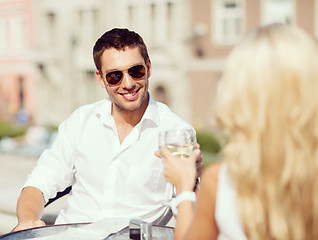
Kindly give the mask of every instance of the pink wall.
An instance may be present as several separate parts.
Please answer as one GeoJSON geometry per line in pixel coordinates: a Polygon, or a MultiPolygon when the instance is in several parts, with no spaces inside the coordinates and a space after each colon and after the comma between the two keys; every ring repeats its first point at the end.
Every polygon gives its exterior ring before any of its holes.
{"type": "Polygon", "coordinates": [[[6,24],[6,30],[5,34],[7,42],[6,48],[0,50],[0,120],[12,120],[20,109],[23,107],[30,116],[34,114],[35,108],[35,89],[34,78],[32,72],[32,67],[30,55],[32,47],[32,11],[31,0],[9,0],[0,2],[0,20],[4,20],[6,24]],[[21,18],[22,20],[22,24],[16,34],[14,36],[12,29],[14,26],[14,19],[21,18]],[[20,90],[20,79],[23,79],[23,98],[24,106],[21,105],[20,90]]]}

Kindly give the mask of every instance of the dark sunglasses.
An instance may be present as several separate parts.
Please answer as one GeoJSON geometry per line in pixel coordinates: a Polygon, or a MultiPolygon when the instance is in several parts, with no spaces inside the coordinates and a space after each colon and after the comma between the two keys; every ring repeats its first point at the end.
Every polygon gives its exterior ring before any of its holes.
{"type": "MultiPolygon", "coordinates": [[[[133,66],[126,70],[117,70],[106,73],[105,78],[108,84],[113,85],[120,83],[123,77],[124,73],[125,72],[127,71],[130,76],[135,80],[137,80],[141,79],[145,76],[146,72],[146,70],[145,66],[141,65],[135,65],[137,66],[133,66]]],[[[102,76],[101,72],[100,73],[102,76]]]]}

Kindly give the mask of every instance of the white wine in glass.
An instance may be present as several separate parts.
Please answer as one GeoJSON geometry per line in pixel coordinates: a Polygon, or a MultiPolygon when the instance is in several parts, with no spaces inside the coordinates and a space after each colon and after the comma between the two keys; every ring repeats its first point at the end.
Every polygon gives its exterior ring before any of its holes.
{"type": "Polygon", "coordinates": [[[194,148],[194,145],[190,143],[185,143],[187,144],[170,144],[166,145],[166,146],[174,156],[184,159],[189,157],[189,156],[192,152],[194,148]]]}
{"type": "Polygon", "coordinates": [[[178,130],[171,130],[163,131],[159,133],[159,147],[162,146],[166,146],[174,156],[177,156],[178,158],[185,159],[189,157],[196,145],[196,138],[194,130],[190,129],[182,129],[178,130]]]}

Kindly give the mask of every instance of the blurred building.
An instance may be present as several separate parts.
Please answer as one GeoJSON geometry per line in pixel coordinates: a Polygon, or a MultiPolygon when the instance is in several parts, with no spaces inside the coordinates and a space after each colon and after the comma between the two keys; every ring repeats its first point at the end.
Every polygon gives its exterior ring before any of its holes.
{"type": "Polygon", "coordinates": [[[25,124],[29,117],[33,116],[35,111],[35,101],[34,97],[35,91],[35,80],[32,69],[32,51],[33,41],[32,10],[31,0],[2,0],[0,3],[0,119],[8,121],[17,121],[21,124],[25,124]]]}
{"type": "Polygon", "coordinates": [[[98,15],[98,11],[101,1],[93,0],[70,0],[66,1],[62,0],[34,0],[34,22],[36,31],[34,33],[34,64],[38,81],[37,88],[37,109],[35,117],[37,123],[43,125],[48,124],[57,125],[74,111],[79,105],[90,103],[105,96],[105,91],[100,87],[95,79],[94,73],[95,71],[92,58],[92,49],[94,42],[99,35],[99,27],[101,19],[98,15]]]}
{"type": "Polygon", "coordinates": [[[318,0],[191,0],[191,27],[193,39],[191,46],[191,57],[187,69],[191,84],[192,96],[192,107],[191,112],[194,125],[198,128],[209,128],[210,124],[217,87],[218,80],[221,78],[223,66],[227,56],[233,47],[242,37],[245,33],[255,26],[279,22],[296,24],[308,32],[311,36],[318,36],[318,21],[317,17],[318,9],[318,0]]]}
{"type": "Polygon", "coordinates": [[[153,64],[153,69],[150,81],[150,91],[156,99],[164,101],[172,107],[179,114],[191,122],[191,90],[189,86],[189,79],[187,75],[186,66],[189,55],[188,41],[191,34],[189,30],[189,1],[179,0],[163,0],[159,1],[139,0],[135,1],[119,0],[67,0],[34,0],[35,24],[35,61],[37,76],[40,80],[38,84],[38,101],[36,118],[39,123],[51,123],[56,124],[66,117],[79,105],[92,102],[105,97],[106,93],[99,85],[94,77],[95,69],[92,57],[92,49],[95,42],[104,32],[115,27],[126,27],[139,33],[144,39],[148,47],[150,57],[153,64]]]}
{"type": "MultiPolygon", "coordinates": [[[[221,77],[226,58],[233,47],[247,31],[256,26],[276,22],[285,22],[298,25],[314,36],[318,36],[318,0],[159,0],[32,0],[32,8],[34,29],[29,46],[33,46],[32,62],[36,80],[36,101],[32,103],[36,122],[40,124],[58,124],[80,105],[92,102],[105,97],[106,93],[98,84],[94,75],[95,70],[92,55],[92,48],[97,38],[106,31],[114,27],[126,27],[139,33],[144,39],[148,48],[153,67],[152,75],[150,79],[150,91],[154,98],[165,102],[180,116],[193,124],[198,129],[211,129],[210,121],[213,111],[213,106],[218,82],[221,77]]],[[[0,19],[0,38],[4,36],[4,24],[0,19]]],[[[0,69],[0,84],[4,81],[3,73],[4,69],[0,69]]],[[[0,1],[1,2],[27,2],[31,1],[13,1],[0,1]]],[[[1,49],[8,49],[5,45],[1,49]]]]}

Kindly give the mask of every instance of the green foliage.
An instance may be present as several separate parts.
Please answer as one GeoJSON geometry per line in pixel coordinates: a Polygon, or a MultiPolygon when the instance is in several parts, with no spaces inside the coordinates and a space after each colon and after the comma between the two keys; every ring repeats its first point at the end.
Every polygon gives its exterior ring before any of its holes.
{"type": "Polygon", "coordinates": [[[26,130],[26,128],[24,127],[20,127],[13,124],[14,123],[2,122],[0,120],[0,139],[1,139],[6,136],[9,137],[16,137],[25,134],[26,130]]]}
{"type": "Polygon", "coordinates": [[[197,141],[200,145],[201,151],[204,152],[215,153],[215,154],[220,152],[221,148],[221,145],[217,137],[210,133],[206,132],[197,132],[197,141]]]}
{"type": "Polygon", "coordinates": [[[203,156],[203,160],[204,168],[205,168],[209,165],[216,162],[222,161],[221,155],[219,154],[212,153],[208,152],[202,152],[203,156]]]}
{"type": "Polygon", "coordinates": [[[51,133],[58,130],[58,126],[54,125],[46,125],[45,128],[51,133]]]}

